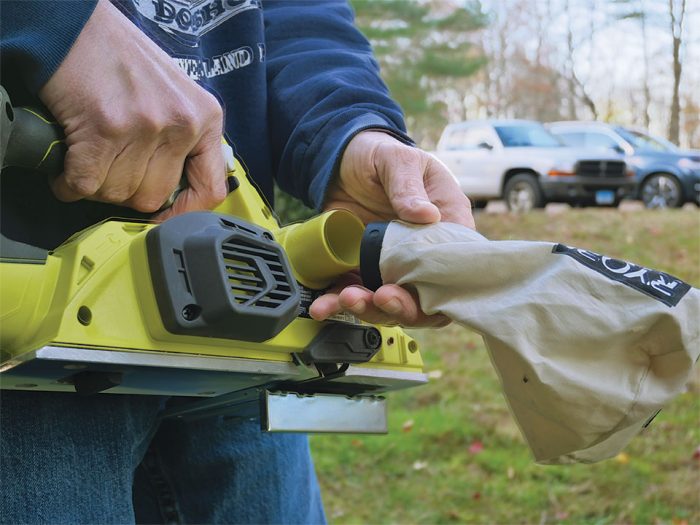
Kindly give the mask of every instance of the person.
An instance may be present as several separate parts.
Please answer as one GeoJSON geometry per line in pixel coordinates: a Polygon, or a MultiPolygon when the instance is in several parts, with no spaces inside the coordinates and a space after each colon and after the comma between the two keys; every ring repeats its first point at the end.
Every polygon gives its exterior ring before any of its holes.
{"type": "MultiPolygon", "coordinates": [[[[410,142],[400,110],[382,82],[368,43],[354,27],[352,11],[344,0],[314,2],[290,0],[117,0],[2,2],[2,82],[16,104],[43,104],[65,130],[68,149],[63,173],[48,181],[9,169],[3,171],[0,212],[2,234],[16,241],[51,249],[76,231],[110,216],[152,216],[170,195],[184,170],[189,184],[170,209],[155,216],[158,221],[186,211],[212,208],[225,197],[220,139],[223,132],[264,194],[271,200],[274,178],[281,188],[319,210],[340,207],[352,210],[366,222],[397,217],[416,224],[448,221],[474,227],[469,202],[444,166],[410,142]]],[[[2,391],[0,414],[0,523],[83,522],[314,523],[325,519],[305,436],[261,434],[256,422],[214,418],[194,423],[157,420],[167,400],[156,396],[78,396],[70,394],[2,391]]],[[[371,293],[349,278],[314,303],[311,314],[320,321],[344,309],[370,322],[425,326],[444,324],[445,317],[425,315],[411,292],[390,284],[371,293]]]]}

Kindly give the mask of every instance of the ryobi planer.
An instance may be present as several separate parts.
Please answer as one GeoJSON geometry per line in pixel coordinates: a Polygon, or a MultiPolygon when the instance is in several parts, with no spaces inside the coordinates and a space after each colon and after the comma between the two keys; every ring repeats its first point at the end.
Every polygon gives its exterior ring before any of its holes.
{"type": "MultiPolygon", "coordinates": [[[[348,211],[334,210],[302,223],[283,227],[226,145],[229,196],[215,211],[186,213],[159,224],[129,220],[110,219],[77,233],[50,253],[3,237],[0,266],[0,385],[4,389],[67,392],[89,395],[105,393],[186,396],[199,399],[172,407],[164,417],[196,418],[217,415],[260,418],[265,431],[353,432],[386,433],[386,404],[380,393],[426,383],[417,343],[398,327],[370,326],[347,314],[322,323],[309,318],[309,304],[340,275],[358,266],[363,224],[348,211]]],[[[60,173],[65,152],[61,128],[36,111],[11,106],[7,93],[0,88],[2,123],[0,138],[0,164],[60,173]]]]}

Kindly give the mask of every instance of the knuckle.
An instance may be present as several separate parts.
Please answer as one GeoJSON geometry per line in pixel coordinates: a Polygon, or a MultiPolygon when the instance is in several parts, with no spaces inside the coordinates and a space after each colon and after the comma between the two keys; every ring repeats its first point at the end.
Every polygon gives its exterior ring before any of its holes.
{"type": "Polygon", "coordinates": [[[133,197],[130,201],[130,206],[137,211],[144,213],[152,213],[156,212],[161,208],[167,197],[138,195],[133,197]]]}
{"type": "Polygon", "coordinates": [[[153,135],[160,133],[165,126],[165,124],[160,118],[155,115],[148,113],[141,113],[138,118],[137,125],[140,132],[144,134],[153,135]]]}
{"type": "Polygon", "coordinates": [[[110,140],[121,139],[129,135],[132,128],[132,123],[127,120],[109,116],[97,121],[97,131],[100,136],[110,140]]]}
{"type": "Polygon", "coordinates": [[[179,104],[173,115],[170,127],[170,131],[182,141],[191,141],[199,135],[202,125],[199,115],[193,107],[188,103],[179,104]]]}
{"type": "Polygon", "coordinates": [[[410,177],[405,177],[402,181],[401,185],[395,189],[394,197],[397,199],[406,199],[407,201],[418,195],[423,195],[425,192],[425,186],[422,179],[410,177]]]}
{"type": "Polygon", "coordinates": [[[212,201],[218,204],[222,202],[226,197],[228,193],[227,191],[226,184],[222,182],[213,185],[211,189],[211,195],[212,201]]]}
{"type": "Polygon", "coordinates": [[[107,202],[120,204],[128,201],[137,190],[141,181],[133,179],[125,182],[119,186],[100,192],[99,196],[103,200],[107,202]]]}
{"type": "Polygon", "coordinates": [[[94,124],[97,135],[106,139],[112,140],[124,137],[130,130],[130,124],[128,115],[123,115],[113,107],[101,106],[93,110],[90,118],[94,124]]]}
{"type": "Polygon", "coordinates": [[[401,165],[416,165],[421,163],[421,151],[417,148],[398,142],[380,143],[378,151],[386,150],[382,153],[388,158],[401,165]]]}
{"type": "Polygon", "coordinates": [[[81,176],[77,175],[71,176],[67,173],[65,181],[66,185],[70,191],[82,197],[89,197],[97,193],[102,182],[96,177],[92,176],[81,176]]]}
{"type": "Polygon", "coordinates": [[[219,124],[223,121],[223,109],[221,105],[214,95],[206,91],[203,91],[202,107],[207,120],[211,120],[219,124]]]}
{"type": "Polygon", "coordinates": [[[206,185],[202,189],[198,194],[199,200],[203,206],[209,209],[214,207],[221,203],[228,195],[227,189],[222,177],[216,181],[206,185]]]}

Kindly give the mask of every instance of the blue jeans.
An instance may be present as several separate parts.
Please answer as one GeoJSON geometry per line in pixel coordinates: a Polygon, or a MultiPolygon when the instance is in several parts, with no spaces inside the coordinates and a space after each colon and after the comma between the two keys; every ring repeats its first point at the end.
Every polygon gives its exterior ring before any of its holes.
{"type": "Polygon", "coordinates": [[[2,391],[0,397],[0,524],[36,523],[98,524],[109,523],[325,523],[319,490],[305,435],[261,433],[258,421],[212,418],[191,422],[172,420],[159,421],[158,416],[168,399],[163,397],[101,394],[87,397],[64,393],[2,391]]]}

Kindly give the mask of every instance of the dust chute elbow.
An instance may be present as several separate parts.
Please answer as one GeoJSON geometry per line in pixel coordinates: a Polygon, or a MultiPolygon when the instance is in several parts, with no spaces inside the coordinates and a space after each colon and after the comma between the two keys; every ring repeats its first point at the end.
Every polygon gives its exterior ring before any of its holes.
{"type": "Polygon", "coordinates": [[[333,210],[301,223],[292,224],[280,229],[276,236],[278,241],[283,247],[289,259],[296,279],[304,286],[314,289],[324,289],[341,275],[358,268],[360,261],[360,244],[364,229],[363,222],[348,210],[333,210]]]}
{"type": "Polygon", "coordinates": [[[375,222],[377,223],[370,223],[366,228],[362,237],[360,248],[360,268],[361,276],[364,286],[372,291],[376,291],[383,283],[379,266],[382,246],[385,234],[388,227],[389,223],[375,222]]]}

